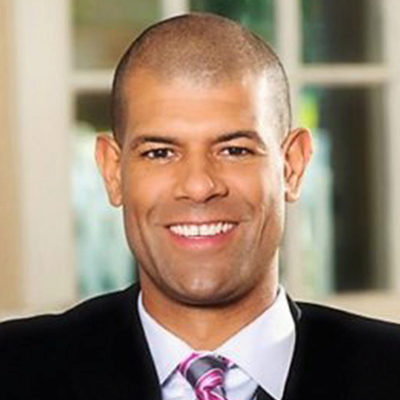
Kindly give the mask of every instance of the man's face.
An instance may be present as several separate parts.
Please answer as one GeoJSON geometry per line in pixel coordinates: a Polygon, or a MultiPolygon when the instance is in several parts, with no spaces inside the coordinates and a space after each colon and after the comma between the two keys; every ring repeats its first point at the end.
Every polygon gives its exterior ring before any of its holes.
{"type": "Polygon", "coordinates": [[[284,162],[276,128],[271,117],[274,103],[259,92],[261,85],[256,78],[213,86],[202,86],[184,78],[177,78],[168,82],[159,81],[149,74],[141,73],[129,79],[125,93],[128,98],[127,128],[116,166],[116,182],[109,192],[114,205],[122,205],[128,242],[140,265],[140,278],[143,291],[156,293],[185,304],[215,305],[233,301],[263,285],[276,264],[277,249],[282,236],[284,207],[284,162]]]}

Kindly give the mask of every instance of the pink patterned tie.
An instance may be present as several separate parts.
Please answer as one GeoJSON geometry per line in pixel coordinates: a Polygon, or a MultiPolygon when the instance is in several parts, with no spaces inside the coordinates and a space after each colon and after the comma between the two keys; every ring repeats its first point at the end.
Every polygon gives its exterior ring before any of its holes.
{"type": "Polygon", "coordinates": [[[193,387],[196,395],[197,400],[226,400],[225,391],[223,386],[225,373],[230,365],[230,361],[222,357],[218,357],[208,354],[202,355],[197,353],[193,353],[179,365],[178,369],[181,373],[193,387]]]}

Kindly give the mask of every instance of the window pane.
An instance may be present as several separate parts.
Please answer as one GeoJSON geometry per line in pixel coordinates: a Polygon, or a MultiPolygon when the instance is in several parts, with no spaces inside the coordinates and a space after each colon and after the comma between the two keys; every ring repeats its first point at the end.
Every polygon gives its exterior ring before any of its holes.
{"type": "Polygon", "coordinates": [[[314,292],[324,293],[331,289],[342,290],[370,289],[379,287],[382,281],[379,277],[379,273],[385,275],[383,258],[377,260],[383,227],[378,225],[378,216],[383,212],[379,197],[383,190],[378,187],[384,180],[378,178],[379,174],[383,174],[381,156],[382,142],[384,138],[382,111],[382,88],[321,88],[309,86],[303,89],[301,96],[301,124],[312,128],[315,145],[314,159],[305,180],[304,195],[301,201],[301,208],[304,215],[303,245],[306,262],[308,285],[314,288],[314,292]]]}
{"type": "Polygon", "coordinates": [[[190,0],[190,7],[192,11],[205,12],[209,12],[225,16],[240,22],[256,33],[261,36],[273,45],[275,40],[274,23],[274,0],[232,0],[228,1],[224,0],[190,0]]]}
{"type": "Polygon", "coordinates": [[[134,262],[127,245],[123,229],[121,210],[113,208],[108,201],[102,181],[96,167],[94,157],[95,136],[97,131],[106,129],[109,125],[108,117],[108,110],[109,96],[99,94],[82,94],[77,97],[76,108],[77,121],[74,128],[74,132],[72,176],[72,190],[75,219],[76,251],[79,290],[81,298],[125,287],[134,280],[134,262]]]}
{"type": "Polygon", "coordinates": [[[302,53],[303,61],[307,63],[313,62],[317,63],[330,62],[378,62],[382,60],[382,27],[381,12],[382,2],[374,0],[302,0],[301,4],[302,14],[302,24],[303,42],[302,53]]]}
{"type": "Polygon", "coordinates": [[[92,68],[111,68],[115,66],[123,51],[130,42],[145,28],[161,18],[161,8],[159,0],[148,0],[144,1],[138,0],[73,0],[72,6],[73,10],[74,44],[74,66],[79,69],[92,68]]]}

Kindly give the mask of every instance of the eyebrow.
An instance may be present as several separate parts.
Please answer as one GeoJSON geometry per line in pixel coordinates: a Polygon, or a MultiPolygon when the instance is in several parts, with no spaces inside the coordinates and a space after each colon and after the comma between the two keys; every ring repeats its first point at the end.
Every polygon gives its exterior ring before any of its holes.
{"type": "Polygon", "coordinates": [[[129,145],[130,149],[133,150],[135,149],[142,144],[147,143],[158,143],[174,145],[180,144],[178,139],[173,137],[163,136],[152,135],[142,134],[144,135],[135,136],[137,137],[133,138],[129,145]]]}
{"type": "MultiPolygon", "coordinates": [[[[178,138],[171,136],[161,136],[150,134],[143,134],[133,138],[129,146],[131,150],[135,149],[142,144],[147,143],[159,143],[173,145],[178,145],[182,143],[178,138]]],[[[213,141],[215,143],[222,143],[231,141],[236,139],[245,138],[256,141],[262,148],[265,148],[265,145],[259,134],[253,130],[240,130],[238,131],[225,133],[217,136],[213,141]]]]}
{"type": "Polygon", "coordinates": [[[221,143],[229,141],[236,139],[245,138],[256,141],[260,146],[264,148],[266,146],[265,145],[259,134],[256,131],[252,130],[240,130],[235,132],[227,133],[223,134],[217,137],[218,138],[214,141],[217,143],[221,143]]]}

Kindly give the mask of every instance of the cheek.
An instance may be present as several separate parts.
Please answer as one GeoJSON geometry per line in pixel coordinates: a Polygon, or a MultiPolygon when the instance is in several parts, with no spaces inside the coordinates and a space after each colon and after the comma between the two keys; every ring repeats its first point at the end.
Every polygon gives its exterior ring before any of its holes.
{"type": "Polygon", "coordinates": [[[133,244],[137,245],[143,241],[143,228],[146,216],[153,207],[158,194],[156,189],[158,185],[154,184],[152,179],[149,179],[146,173],[142,173],[139,169],[130,168],[126,168],[122,176],[122,203],[123,207],[124,223],[129,242],[132,250],[138,250],[133,248],[133,244]]]}
{"type": "Polygon", "coordinates": [[[169,208],[171,193],[172,182],[166,170],[155,170],[148,167],[136,166],[125,170],[122,182],[122,197],[124,216],[124,223],[130,244],[131,248],[136,247],[136,250],[153,241],[154,237],[154,228],[163,223],[166,213],[169,208]]]}
{"type": "Polygon", "coordinates": [[[147,209],[154,207],[162,194],[166,193],[168,185],[168,179],[162,171],[158,170],[154,171],[154,170],[143,165],[140,164],[136,166],[128,165],[124,168],[122,176],[122,196],[124,206],[138,213],[142,214],[147,209]]]}
{"type": "Polygon", "coordinates": [[[268,208],[269,205],[283,201],[283,175],[277,168],[273,168],[266,166],[261,166],[263,167],[243,170],[237,173],[231,183],[249,204],[252,204],[255,209],[263,209],[268,208]]]}

